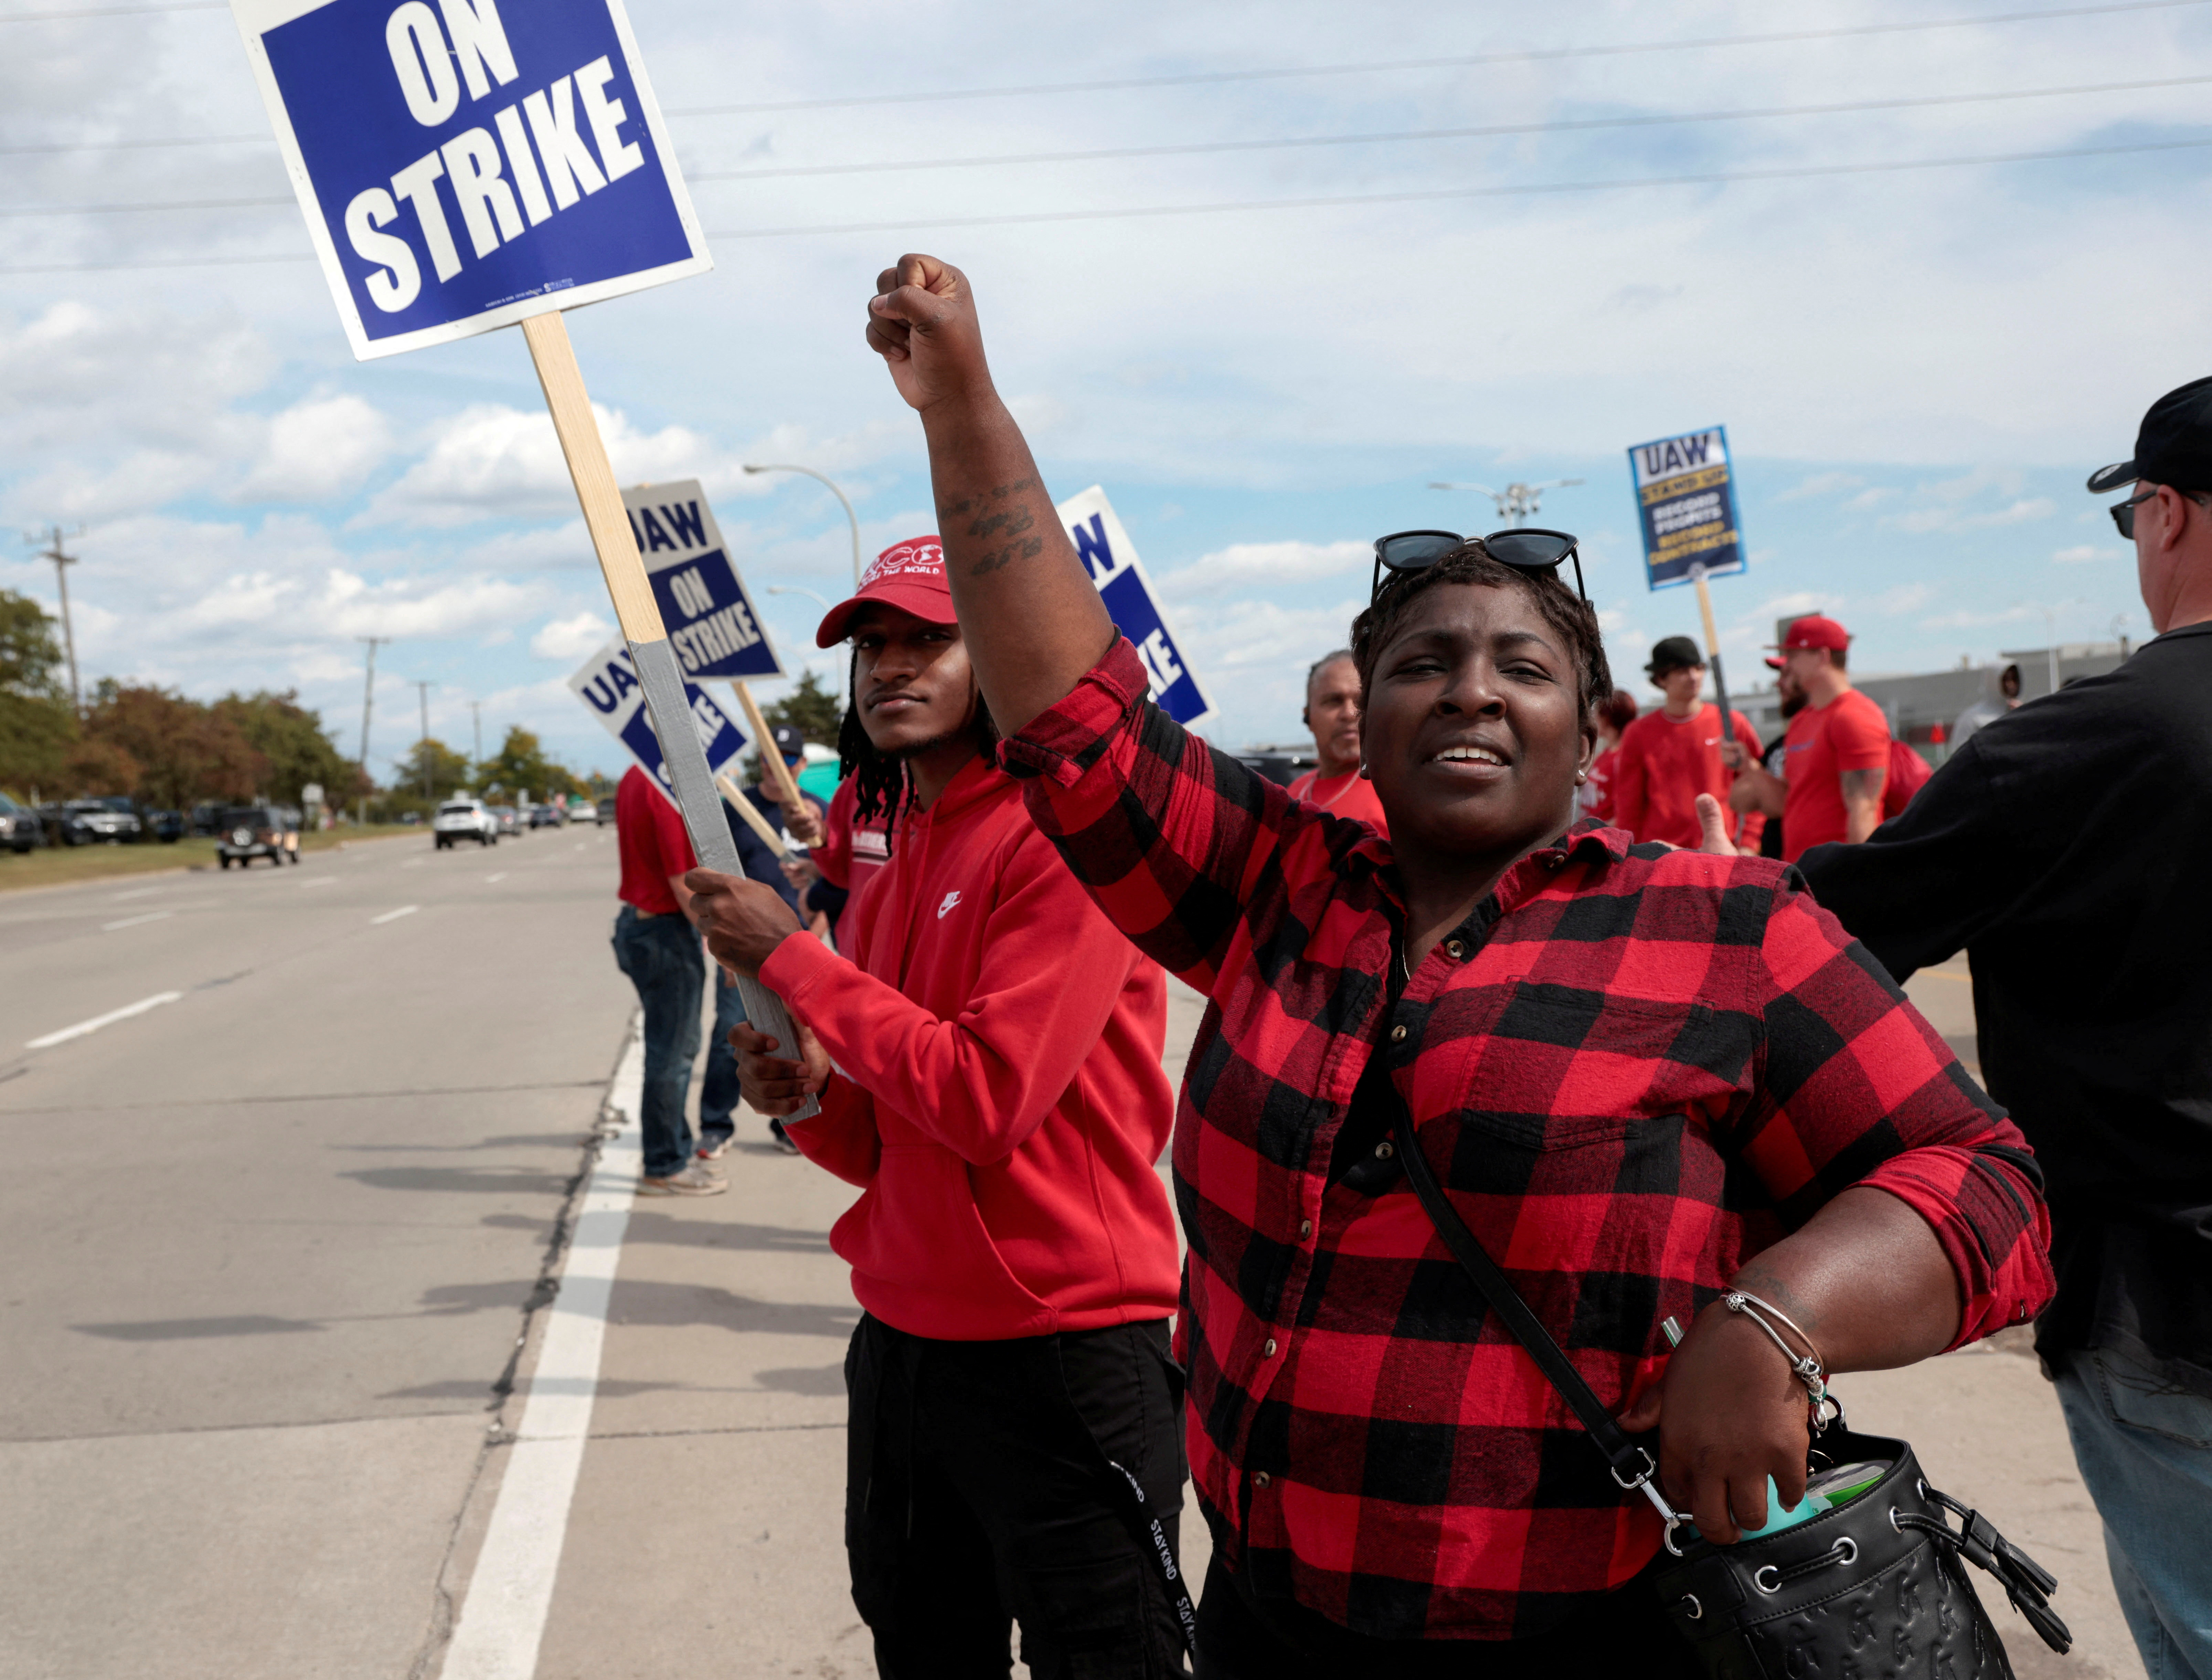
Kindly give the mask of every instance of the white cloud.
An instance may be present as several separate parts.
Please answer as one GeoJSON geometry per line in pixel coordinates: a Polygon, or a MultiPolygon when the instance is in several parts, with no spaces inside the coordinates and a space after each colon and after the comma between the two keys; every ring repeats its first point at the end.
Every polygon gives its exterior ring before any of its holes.
{"type": "Polygon", "coordinates": [[[1838,471],[1817,473],[1774,498],[1779,503],[1812,497],[1832,496],[1863,485],[1866,481],[1857,475],[1838,471]]]}
{"type": "Polygon", "coordinates": [[[2096,563],[2121,558],[2122,551],[2086,544],[2062,548],[2054,551],[2051,557],[2054,563],[2070,564],[2096,563]]]}
{"type": "Polygon", "coordinates": [[[1871,602],[1874,612],[1888,616],[1902,616],[1917,612],[1936,597],[1938,592],[1933,585],[1925,581],[1899,586],[1885,592],[1871,602]]]}
{"type": "Polygon", "coordinates": [[[311,399],[292,405],[271,418],[260,457],[230,495],[234,501],[310,503],[335,500],[357,490],[370,472],[389,454],[392,446],[392,429],[385,416],[360,397],[345,394],[311,399]]]}
{"type": "Polygon", "coordinates": [[[594,612],[585,610],[565,618],[548,620],[533,636],[528,647],[534,657],[572,662],[583,660],[605,643],[613,633],[614,625],[594,612]]]}
{"type": "Polygon", "coordinates": [[[2054,500],[2041,496],[2017,498],[2001,508],[1968,514],[1952,506],[1918,509],[1894,516],[1888,522],[1899,530],[1914,533],[1964,531],[2002,527],[2051,517],[2057,510],[2054,500]]]}
{"type": "Polygon", "coordinates": [[[1373,544],[1355,540],[1319,543],[1294,541],[1236,544],[1201,556],[1196,562],[1158,577],[1162,593],[1175,599],[1189,599],[1346,577],[1372,563],[1373,544]]]}

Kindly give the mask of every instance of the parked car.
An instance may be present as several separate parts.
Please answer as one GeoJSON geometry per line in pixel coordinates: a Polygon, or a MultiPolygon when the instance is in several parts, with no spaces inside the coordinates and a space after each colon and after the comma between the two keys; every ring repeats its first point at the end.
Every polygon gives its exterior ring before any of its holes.
{"type": "Polygon", "coordinates": [[[143,825],[126,799],[81,799],[42,807],[40,812],[50,843],[72,846],[87,844],[136,843],[143,837],[143,825]]]}
{"type": "Polygon", "coordinates": [[[563,825],[567,819],[567,810],[559,801],[549,801],[531,807],[529,813],[529,826],[532,828],[549,827],[559,828],[563,825]]]}
{"type": "Polygon", "coordinates": [[[241,867],[248,867],[255,857],[265,857],[280,867],[288,862],[297,866],[300,861],[299,813],[288,807],[267,805],[224,807],[220,813],[216,849],[220,867],[227,871],[234,861],[241,867]]]}
{"type": "Polygon", "coordinates": [[[176,810],[155,810],[145,813],[143,819],[147,828],[156,840],[163,843],[173,843],[181,839],[190,829],[190,822],[185,813],[176,810]]]}
{"type": "Polygon", "coordinates": [[[447,849],[460,840],[473,840],[481,846],[496,844],[500,831],[499,820],[480,800],[472,797],[451,800],[440,806],[433,819],[432,825],[435,849],[447,849]]]}
{"type": "Polygon", "coordinates": [[[600,825],[611,825],[616,822],[617,801],[612,796],[599,800],[596,807],[597,820],[600,825]]]}
{"type": "Polygon", "coordinates": [[[4,844],[15,854],[21,855],[45,843],[44,826],[36,810],[16,801],[3,793],[0,793],[0,844],[4,844]]]}
{"type": "Polygon", "coordinates": [[[497,822],[497,833],[502,837],[512,835],[518,837],[525,831],[525,825],[520,813],[514,807],[505,806],[487,807],[497,822]]]}
{"type": "Polygon", "coordinates": [[[598,825],[602,819],[592,801],[582,796],[574,796],[569,800],[568,819],[573,823],[598,825]]]}

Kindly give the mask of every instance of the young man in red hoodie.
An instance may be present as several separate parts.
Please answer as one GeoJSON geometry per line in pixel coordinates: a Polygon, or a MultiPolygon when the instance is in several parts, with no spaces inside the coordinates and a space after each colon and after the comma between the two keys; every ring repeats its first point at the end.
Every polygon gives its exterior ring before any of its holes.
{"type": "Polygon", "coordinates": [[[803,1093],[819,1094],[822,1113],[787,1127],[803,1153],[865,1191],[830,1234],[866,1312],[846,1359],[850,1403],[847,1534],[854,1594],[885,1677],[1006,1675],[1010,1621],[1020,1624],[1023,1661],[1043,1677],[1151,1677],[1181,1672],[1182,1594],[1174,1561],[1185,1467],[1168,1324],[1178,1295],[1174,1220],[1156,1165],[1171,1129],[1174,1101],[1162,1065],[1165,979],[1105,919],[1027,813],[1018,784],[996,766],[995,740],[954,615],[935,537],[889,549],[818,629],[818,645],[854,642],[853,713],[866,740],[854,779],[858,819],[896,814],[888,861],[854,894],[840,925],[841,956],[803,934],[775,894],[734,877],[695,872],[692,910],[718,960],[753,972],[785,999],[799,1029],[799,1059],[748,1026],[733,1032],[746,1098],[763,1113],[787,1116],[803,1093]]]}

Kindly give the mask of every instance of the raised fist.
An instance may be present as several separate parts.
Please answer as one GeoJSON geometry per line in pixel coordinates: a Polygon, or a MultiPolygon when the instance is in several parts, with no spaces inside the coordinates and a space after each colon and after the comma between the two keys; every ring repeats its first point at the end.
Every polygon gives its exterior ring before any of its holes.
{"type": "Polygon", "coordinates": [[[933,257],[908,253],[878,276],[877,295],[870,301],[867,342],[885,358],[900,395],[919,411],[945,402],[988,393],[991,383],[969,286],[962,271],[933,257]]]}

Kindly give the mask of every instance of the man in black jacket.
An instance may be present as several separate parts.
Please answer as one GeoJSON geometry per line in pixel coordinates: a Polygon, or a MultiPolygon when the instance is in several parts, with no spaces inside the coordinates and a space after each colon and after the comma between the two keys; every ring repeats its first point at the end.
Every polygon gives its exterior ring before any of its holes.
{"type": "Polygon", "coordinates": [[[1901,813],[1863,845],[1815,848],[1800,863],[1818,898],[1898,977],[1968,950],[1984,1077],[2038,1152],[2047,1181],[2060,1291],[2037,1323],[2037,1347],[2058,1389],[2082,1473],[2105,1523],[2110,1570],[2149,1673],[2212,1680],[2212,378],[2162,397],[2144,418],[2133,458],[2092,475],[2091,491],[2130,490],[2110,512],[2136,551],[2140,588],[2157,636],[2119,669],[2010,711],[1976,732],[1901,813]]]}

